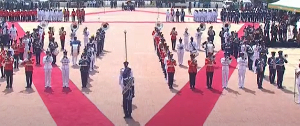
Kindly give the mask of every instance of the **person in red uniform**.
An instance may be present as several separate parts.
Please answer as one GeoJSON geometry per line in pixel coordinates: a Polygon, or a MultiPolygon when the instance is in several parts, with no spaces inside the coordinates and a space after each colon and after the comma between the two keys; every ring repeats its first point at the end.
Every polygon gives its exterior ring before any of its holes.
{"type": "Polygon", "coordinates": [[[165,43],[161,43],[160,46],[159,51],[160,49],[160,59],[162,70],[164,74],[164,77],[167,81],[167,74],[164,61],[165,61],[166,56],[166,52],[164,50],[164,46],[163,48],[164,44],[165,43]]]}
{"type": "Polygon", "coordinates": [[[15,41],[14,39],[14,43],[12,44],[12,48],[14,51],[14,56],[13,56],[15,61],[14,64],[14,68],[17,69],[18,69],[19,62],[18,64],[19,58],[19,46],[16,39],[15,41]]]}
{"type": "Polygon", "coordinates": [[[172,49],[173,50],[175,50],[176,44],[176,40],[177,32],[175,27],[173,27],[171,33],[170,32],[171,37],[172,49]]]}
{"type": "Polygon", "coordinates": [[[69,9],[67,9],[67,14],[66,12],[67,20],[68,21],[69,21],[70,13],[69,9]]]}
{"type": "Polygon", "coordinates": [[[49,27],[48,35],[49,39],[49,41],[54,37],[54,33],[52,27],[49,27]]]}
{"type": "Polygon", "coordinates": [[[81,17],[82,15],[81,20],[83,22],[85,22],[85,10],[83,8],[81,11],[81,17]]]}
{"type": "Polygon", "coordinates": [[[6,55],[6,49],[5,51],[3,44],[1,47],[0,55],[0,59],[1,73],[1,78],[4,78],[5,76],[4,72],[4,68],[2,64],[4,62],[6,55]]]}
{"type": "Polygon", "coordinates": [[[78,24],[81,24],[82,20],[82,17],[81,12],[78,8],[76,11],[76,13],[78,24]]]}
{"type": "Polygon", "coordinates": [[[173,58],[173,54],[171,54],[170,53],[169,58],[167,61],[167,66],[168,80],[169,89],[173,89],[174,76],[175,72],[175,66],[177,65],[175,60],[173,58]]]}
{"type": "Polygon", "coordinates": [[[26,88],[31,88],[32,83],[33,67],[34,62],[32,58],[30,57],[32,57],[32,53],[30,52],[28,52],[28,57],[29,58],[25,59],[26,60],[22,62],[21,65],[23,65],[25,68],[26,81],[27,85],[26,88]]]}
{"type": "Polygon", "coordinates": [[[214,64],[216,64],[214,57],[212,54],[213,53],[208,53],[208,56],[205,60],[206,71],[207,83],[207,88],[210,89],[212,88],[212,83],[214,71],[214,64]]]}
{"type": "Polygon", "coordinates": [[[61,45],[61,50],[64,50],[65,42],[66,31],[64,31],[64,27],[61,27],[61,29],[59,33],[60,37],[61,45]]]}
{"type": "Polygon", "coordinates": [[[8,50],[7,55],[4,61],[3,60],[4,66],[4,70],[5,72],[7,85],[6,88],[12,88],[13,78],[13,66],[14,60],[12,56],[11,55],[11,51],[9,51],[8,50]]]}
{"type": "MultiPolygon", "coordinates": [[[[24,60],[24,53],[25,47],[25,43],[22,42],[22,39],[20,39],[19,48],[19,56],[20,60],[24,60]]],[[[26,60],[26,57],[25,58],[26,60]]]]}
{"type": "Polygon", "coordinates": [[[195,55],[193,54],[190,55],[191,58],[188,62],[189,67],[188,70],[189,75],[190,89],[195,89],[196,76],[197,72],[197,60],[195,59],[195,55]]]}
{"type": "Polygon", "coordinates": [[[25,21],[25,10],[22,10],[20,11],[19,12],[20,21],[25,21]]]}
{"type": "Polygon", "coordinates": [[[76,13],[74,9],[73,9],[71,13],[72,17],[72,22],[76,21],[75,20],[76,13]]]}
{"type": "Polygon", "coordinates": [[[152,33],[154,45],[155,51],[157,47],[156,46],[156,39],[157,33],[156,35],[157,31],[156,29],[158,28],[154,27],[154,31],[153,29],[152,33]]]}

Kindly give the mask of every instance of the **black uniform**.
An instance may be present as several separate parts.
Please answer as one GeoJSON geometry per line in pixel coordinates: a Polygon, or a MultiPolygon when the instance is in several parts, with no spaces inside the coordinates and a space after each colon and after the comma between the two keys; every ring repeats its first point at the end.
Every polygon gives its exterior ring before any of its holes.
{"type": "Polygon", "coordinates": [[[125,69],[121,69],[123,70],[121,77],[122,76],[123,85],[125,88],[124,87],[122,94],[123,92],[123,109],[125,116],[124,118],[131,118],[132,108],[132,100],[134,96],[134,85],[133,87],[134,80],[132,76],[131,75],[131,68],[127,67],[123,68],[125,69]],[[128,86],[129,85],[131,86],[128,86]]]}
{"type": "Polygon", "coordinates": [[[283,88],[282,86],[283,78],[285,70],[284,62],[285,63],[289,62],[282,56],[283,51],[282,53],[282,51],[278,51],[279,57],[276,58],[276,62],[277,76],[277,84],[278,88],[283,88]]]}
{"type": "Polygon", "coordinates": [[[40,65],[40,55],[42,51],[42,46],[40,42],[38,42],[34,47],[36,59],[36,64],[39,65],[40,65]]]}
{"type": "Polygon", "coordinates": [[[256,70],[257,74],[257,80],[258,88],[261,89],[262,89],[262,84],[264,77],[264,72],[266,64],[266,61],[261,57],[255,61],[256,70]]]}
{"type": "Polygon", "coordinates": [[[276,62],[275,53],[277,52],[271,52],[272,57],[270,57],[268,58],[269,72],[269,79],[271,84],[274,84],[275,83],[276,69],[276,62]]]}
{"type": "Polygon", "coordinates": [[[90,64],[86,57],[87,56],[83,56],[83,58],[79,60],[80,69],[81,75],[82,84],[82,88],[86,88],[88,80],[89,65],[90,64]]]}

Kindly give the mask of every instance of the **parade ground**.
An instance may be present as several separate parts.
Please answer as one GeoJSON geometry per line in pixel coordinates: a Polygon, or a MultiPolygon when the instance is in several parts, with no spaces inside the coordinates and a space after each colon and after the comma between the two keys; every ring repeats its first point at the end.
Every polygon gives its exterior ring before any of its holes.
{"type": "MultiPolygon", "coordinates": [[[[199,23],[194,23],[192,16],[187,13],[186,23],[175,23],[165,22],[165,15],[166,9],[148,8],[136,8],[136,11],[121,11],[121,9],[97,8],[93,9],[86,9],[86,22],[81,25],[77,32],[77,38],[83,42],[83,29],[87,27],[91,35],[95,35],[97,29],[101,27],[101,22],[109,22],[109,28],[106,33],[104,52],[96,61],[96,69],[91,72],[88,88],[82,90],[79,66],[70,66],[70,74],[69,89],[62,89],[62,74],[59,61],[52,69],[52,88],[45,90],[43,66],[34,66],[32,89],[26,89],[25,72],[23,66],[14,71],[13,89],[5,89],[6,83],[5,79],[0,79],[0,126],[7,126],[130,126],[248,126],[299,126],[300,105],[294,102],[295,69],[299,66],[300,49],[269,49],[269,52],[281,50],[288,55],[283,84],[286,89],[279,89],[268,82],[268,69],[266,69],[263,85],[264,89],[257,89],[256,76],[252,71],[246,71],[245,89],[238,89],[238,77],[237,63],[234,58],[230,67],[228,89],[222,89],[221,65],[220,60],[223,56],[223,52],[219,51],[221,41],[218,35],[223,25],[220,21],[218,23],[206,24],[207,29],[203,32],[202,41],[206,40],[208,27],[212,25],[216,33],[215,40],[216,62],[212,90],[206,89],[206,71],[204,67],[205,53],[201,51],[197,58],[199,67],[196,79],[196,88],[193,92],[189,87],[188,67],[187,62],[190,58],[189,52],[185,52],[183,66],[176,66],[175,81],[174,89],[170,90],[164,77],[159,60],[154,49],[152,34],[157,20],[163,23],[162,31],[167,43],[171,45],[169,33],[175,26],[179,37],[183,37],[184,29],[188,28],[190,35],[194,37],[199,23]],[[127,41],[129,67],[131,67],[135,78],[135,97],[133,101],[133,119],[124,119],[122,104],[122,92],[119,83],[119,74],[125,60],[125,29],[127,41]]],[[[50,27],[54,27],[56,40],[60,47],[59,36],[59,28],[64,27],[67,33],[66,42],[69,59],[71,48],[68,43],[70,40],[71,22],[48,23],[50,27]]],[[[26,31],[32,31],[40,22],[13,22],[18,30],[18,35],[23,36],[26,31]]],[[[259,24],[247,23],[231,24],[230,31],[237,31],[241,36],[245,26],[252,25],[259,26],[259,24]]],[[[46,28],[45,45],[48,45],[48,28],[46,28]]],[[[177,52],[173,51],[174,59],[177,60],[177,52]]],[[[61,51],[58,57],[58,62],[63,55],[61,51]]],[[[45,56],[44,52],[41,57],[45,56]]]]}

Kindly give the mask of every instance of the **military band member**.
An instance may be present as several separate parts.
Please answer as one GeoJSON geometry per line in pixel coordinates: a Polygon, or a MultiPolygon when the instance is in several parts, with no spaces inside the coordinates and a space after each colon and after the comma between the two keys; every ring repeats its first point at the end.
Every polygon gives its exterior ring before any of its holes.
{"type": "Polygon", "coordinates": [[[58,49],[57,51],[58,45],[58,44],[55,40],[54,42],[55,38],[53,37],[52,37],[49,43],[48,49],[49,47],[50,51],[50,52],[53,58],[53,60],[52,64],[56,64],[56,57],[58,54],[58,49]]]}
{"type": "Polygon", "coordinates": [[[197,28],[196,31],[197,31],[195,36],[197,43],[196,49],[199,50],[201,50],[201,43],[202,33],[203,35],[202,30],[201,32],[199,28],[197,28]]]}
{"type": "Polygon", "coordinates": [[[36,58],[36,64],[39,65],[40,65],[40,58],[41,60],[40,56],[42,51],[43,51],[41,42],[37,42],[35,46],[33,47],[35,51],[34,54],[35,52],[35,58],[36,56],[35,60],[36,58]]]}
{"type": "Polygon", "coordinates": [[[105,31],[100,28],[99,31],[100,31],[99,40],[100,38],[100,43],[95,44],[97,45],[97,48],[96,48],[98,56],[103,52],[104,48],[105,35],[105,31]]]}
{"type": "MultiPolygon", "coordinates": [[[[24,44],[22,39],[20,39],[19,48],[18,52],[19,50],[19,56],[20,60],[24,60],[24,56],[25,46],[25,42],[24,44]]],[[[26,56],[25,59],[27,58],[26,56]]],[[[27,53],[27,52],[26,51],[26,53],[27,53]]]]}
{"type": "Polygon", "coordinates": [[[11,54],[11,51],[9,51],[8,50],[7,55],[4,61],[4,70],[5,72],[7,85],[6,88],[12,88],[13,80],[13,66],[14,60],[11,54]]]}
{"type": "Polygon", "coordinates": [[[64,50],[65,48],[64,49],[65,45],[65,41],[66,31],[65,32],[64,27],[61,27],[60,31],[59,31],[61,46],[61,50],[64,50]]]}
{"type": "Polygon", "coordinates": [[[8,45],[12,45],[13,44],[13,40],[16,40],[18,35],[17,29],[13,23],[12,25],[9,31],[10,31],[10,33],[11,41],[10,39],[11,43],[8,45]]]}
{"type": "Polygon", "coordinates": [[[131,117],[132,109],[132,100],[135,96],[134,84],[134,80],[133,76],[132,69],[128,67],[128,63],[129,64],[126,60],[123,64],[124,64],[124,68],[121,69],[119,79],[119,83],[121,87],[123,96],[123,110],[125,115],[124,118],[133,118],[131,117]]]}
{"type": "Polygon", "coordinates": [[[259,51],[260,49],[259,50],[260,46],[259,43],[255,43],[257,44],[252,46],[253,50],[254,54],[253,52],[252,60],[254,61],[252,67],[255,74],[256,72],[256,64],[255,66],[256,59],[258,59],[260,55],[259,51]]]}
{"type": "Polygon", "coordinates": [[[171,33],[170,32],[171,37],[172,49],[173,50],[175,50],[176,42],[176,38],[177,40],[176,35],[177,37],[177,32],[175,27],[173,27],[171,33]]]}
{"type": "Polygon", "coordinates": [[[183,45],[182,40],[180,37],[179,42],[177,45],[178,62],[180,66],[181,66],[183,62],[184,52],[184,43],[183,45]]]}
{"type": "Polygon", "coordinates": [[[258,59],[257,58],[255,62],[257,77],[257,81],[258,87],[259,89],[263,89],[262,84],[264,77],[264,72],[266,64],[266,62],[263,57],[263,55],[262,53],[258,59]]]}
{"type": "Polygon", "coordinates": [[[215,31],[213,30],[213,26],[210,26],[208,32],[208,39],[209,37],[208,41],[210,41],[214,42],[215,31]]]}
{"type": "Polygon", "coordinates": [[[195,55],[197,57],[199,55],[196,47],[197,45],[195,41],[194,43],[193,37],[190,38],[189,49],[190,53],[195,55]]]}
{"type": "Polygon", "coordinates": [[[27,84],[26,88],[31,88],[32,82],[33,68],[33,64],[34,62],[32,58],[31,59],[32,55],[31,52],[28,52],[28,56],[27,59],[26,59],[20,64],[23,65],[25,67],[26,83],[27,84]]]}
{"type": "Polygon", "coordinates": [[[231,64],[232,60],[230,56],[231,55],[229,55],[225,53],[224,52],[224,56],[225,57],[221,58],[222,70],[222,88],[226,89],[228,84],[229,74],[229,65],[231,64]]]}
{"type": "Polygon", "coordinates": [[[214,54],[214,50],[215,46],[211,41],[205,41],[202,45],[202,46],[205,50],[206,54],[206,58],[208,55],[208,53],[214,54]]]}
{"type": "Polygon", "coordinates": [[[189,68],[188,69],[189,75],[190,89],[195,89],[196,78],[197,70],[197,60],[195,58],[194,54],[192,54],[190,55],[191,59],[191,60],[188,61],[189,68]]]}
{"type": "Polygon", "coordinates": [[[73,65],[76,65],[77,63],[77,59],[78,57],[81,44],[81,43],[78,39],[77,41],[77,37],[74,37],[74,40],[70,43],[71,49],[72,61],[73,65]]]}
{"type": "Polygon", "coordinates": [[[7,54],[5,53],[8,51],[5,50],[3,44],[1,47],[0,55],[0,59],[1,73],[1,78],[4,78],[5,76],[4,70],[4,66],[2,64],[4,61],[7,54]]]}
{"type": "Polygon", "coordinates": [[[45,74],[45,88],[51,88],[51,77],[52,69],[52,65],[51,65],[53,61],[53,59],[51,55],[51,52],[47,50],[46,52],[46,56],[43,57],[44,68],[45,74]]]}
{"type": "Polygon", "coordinates": [[[279,56],[277,57],[276,58],[276,62],[277,78],[277,84],[278,88],[282,89],[283,88],[282,86],[283,78],[285,70],[285,68],[284,63],[288,63],[288,62],[285,57],[287,56],[283,56],[283,51],[278,51],[279,56]]]}
{"type": "Polygon", "coordinates": [[[206,80],[207,88],[210,89],[212,88],[212,83],[214,71],[214,64],[216,64],[215,59],[215,57],[210,53],[209,53],[207,58],[205,59],[206,73],[206,80]]]}
{"type": "Polygon", "coordinates": [[[12,48],[14,51],[14,56],[13,54],[14,60],[14,69],[18,69],[19,61],[19,45],[17,44],[17,40],[14,40],[14,42],[12,46],[12,48]]]}
{"type": "Polygon", "coordinates": [[[63,88],[68,87],[69,87],[69,65],[70,61],[68,57],[67,56],[67,52],[66,49],[63,53],[64,56],[63,57],[60,61],[62,64],[61,68],[62,70],[63,87],[63,88]]]}
{"type": "Polygon", "coordinates": [[[170,54],[169,56],[169,60],[168,58],[166,65],[167,65],[168,81],[169,89],[173,89],[174,76],[175,72],[175,66],[177,65],[175,60],[173,58],[173,54],[170,54]]]}
{"type": "Polygon", "coordinates": [[[90,66],[89,64],[90,68],[90,71],[93,71],[94,70],[95,60],[96,57],[95,56],[96,51],[95,50],[95,46],[96,48],[95,43],[94,44],[92,40],[88,45],[87,43],[87,54],[90,61],[90,66]]]}
{"type": "Polygon", "coordinates": [[[271,84],[275,84],[276,69],[276,60],[275,56],[276,52],[271,52],[271,57],[268,58],[269,73],[269,79],[271,84]]]}
{"type": "Polygon", "coordinates": [[[296,71],[295,75],[296,73],[296,84],[298,91],[298,103],[300,103],[300,65],[299,63],[298,69],[296,69],[295,73],[296,71]]]}
{"type": "Polygon", "coordinates": [[[248,61],[246,55],[245,56],[242,52],[241,54],[240,52],[239,57],[237,60],[238,66],[238,76],[239,80],[238,84],[239,88],[244,88],[244,84],[246,69],[247,69],[248,61]]]}
{"type": "Polygon", "coordinates": [[[89,41],[89,32],[87,27],[85,27],[83,32],[84,40],[84,45],[85,47],[88,43],[89,41]]]}
{"type": "Polygon", "coordinates": [[[81,75],[82,84],[82,88],[86,88],[88,81],[89,67],[89,62],[86,55],[83,55],[81,59],[80,58],[79,63],[81,75]]]}

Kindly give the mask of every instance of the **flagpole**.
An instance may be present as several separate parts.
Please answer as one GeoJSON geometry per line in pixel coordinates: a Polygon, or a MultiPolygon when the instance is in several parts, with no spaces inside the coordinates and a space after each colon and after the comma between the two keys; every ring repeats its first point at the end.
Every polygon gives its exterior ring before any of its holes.
{"type": "Polygon", "coordinates": [[[125,61],[127,61],[127,40],[126,35],[127,37],[127,31],[125,29],[124,33],[125,37],[125,61]]]}

